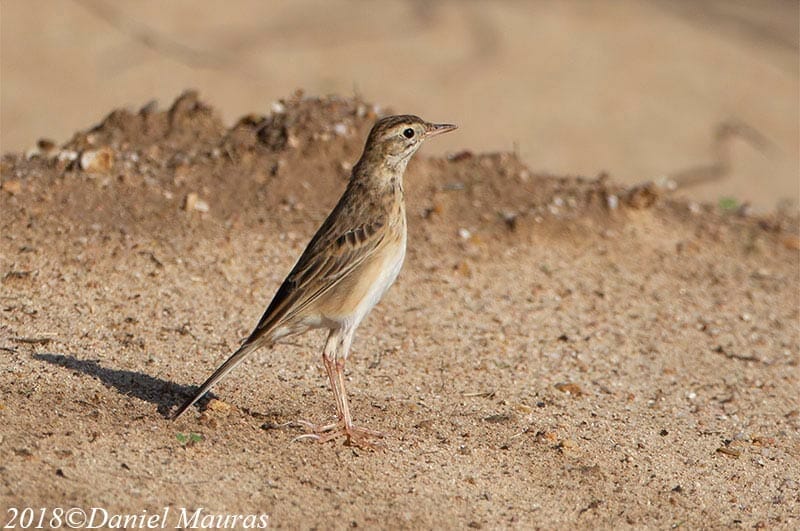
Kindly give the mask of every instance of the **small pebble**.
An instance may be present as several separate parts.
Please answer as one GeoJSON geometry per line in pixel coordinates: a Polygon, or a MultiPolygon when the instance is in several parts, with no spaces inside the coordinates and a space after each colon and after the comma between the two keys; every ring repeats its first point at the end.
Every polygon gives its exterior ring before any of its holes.
{"type": "Polygon", "coordinates": [[[21,193],[22,187],[20,180],[7,180],[2,183],[2,190],[9,193],[9,194],[14,195],[21,193]]]}
{"type": "Polygon", "coordinates": [[[114,153],[108,146],[97,150],[88,150],[83,152],[80,157],[80,168],[89,173],[106,173],[112,168],[114,161],[114,153]]]}
{"type": "Polygon", "coordinates": [[[184,210],[189,211],[208,212],[210,208],[207,202],[199,198],[198,193],[192,192],[187,195],[184,204],[184,210]]]}
{"type": "Polygon", "coordinates": [[[564,383],[559,383],[554,386],[558,391],[564,392],[576,397],[583,395],[583,391],[581,387],[577,384],[568,382],[562,382],[564,383]]]}
{"type": "Polygon", "coordinates": [[[59,162],[72,162],[78,158],[78,153],[74,151],[70,150],[63,150],[58,153],[57,158],[59,162]]]}

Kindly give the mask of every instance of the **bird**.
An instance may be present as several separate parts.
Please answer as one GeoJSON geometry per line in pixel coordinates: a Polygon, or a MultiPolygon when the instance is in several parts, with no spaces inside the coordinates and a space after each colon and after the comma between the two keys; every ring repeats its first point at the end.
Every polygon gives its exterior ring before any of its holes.
{"type": "Polygon", "coordinates": [[[403,179],[408,162],[427,139],[456,129],[457,125],[430,123],[415,115],[394,115],[378,119],[370,130],[360,160],[353,166],[347,186],[337,203],[310,241],[302,254],[278,289],[255,328],[241,345],[198,389],[171,417],[176,419],[194,404],[250,354],[263,347],[270,347],[280,340],[316,329],[324,329],[328,332],[321,358],[336,402],[337,422],[323,426],[302,422],[311,432],[300,437],[325,442],[344,437],[347,444],[374,448],[385,433],[354,425],[345,388],[344,370],[356,329],[397,278],[406,255],[407,227],[403,179]]]}

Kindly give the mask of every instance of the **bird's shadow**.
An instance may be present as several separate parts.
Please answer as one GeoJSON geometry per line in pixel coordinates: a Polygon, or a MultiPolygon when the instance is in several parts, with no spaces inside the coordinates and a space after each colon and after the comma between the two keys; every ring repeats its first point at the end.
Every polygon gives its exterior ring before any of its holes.
{"type": "MultiPolygon", "coordinates": [[[[157,405],[157,411],[166,418],[170,417],[170,412],[175,406],[184,402],[198,387],[182,385],[134,371],[103,367],[97,360],[85,360],[66,355],[51,353],[34,353],[33,358],[40,360],[91,376],[99,380],[107,386],[115,388],[121,394],[134,397],[157,405]]],[[[209,400],[207,394],[203,401],[209,400]]]]}

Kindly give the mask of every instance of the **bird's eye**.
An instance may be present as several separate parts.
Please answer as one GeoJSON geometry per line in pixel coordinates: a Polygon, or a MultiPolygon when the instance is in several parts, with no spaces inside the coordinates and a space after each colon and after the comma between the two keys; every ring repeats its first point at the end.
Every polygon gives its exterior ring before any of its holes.
{"type": "Polygon", "coordinates": [[[408,139],[410,139],[414,137],[415,133],[415,131],[411,128],[407,128],[403,131],[403,135],[408,139]]]}

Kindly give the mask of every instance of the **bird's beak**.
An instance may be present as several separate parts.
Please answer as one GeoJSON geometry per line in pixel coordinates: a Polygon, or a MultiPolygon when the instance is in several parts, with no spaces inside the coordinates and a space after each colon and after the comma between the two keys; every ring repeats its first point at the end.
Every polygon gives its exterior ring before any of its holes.
{"type": "Polygon", "coordinates": [[[431,137],[435,136],[455,130],[458,126],[451,124],[435,124],[428,123],[426,126],[426,136],[431,137]]]}

